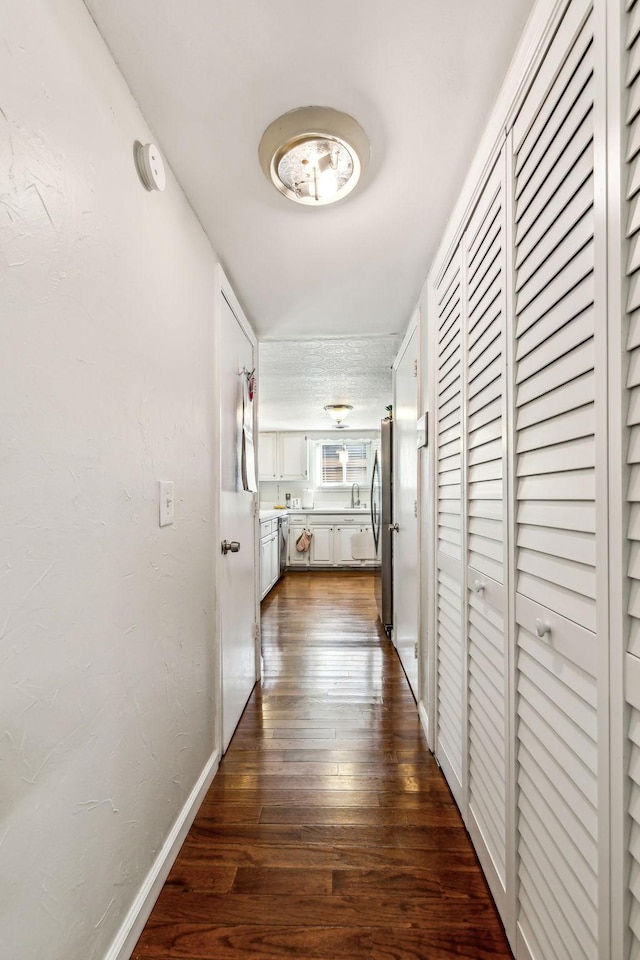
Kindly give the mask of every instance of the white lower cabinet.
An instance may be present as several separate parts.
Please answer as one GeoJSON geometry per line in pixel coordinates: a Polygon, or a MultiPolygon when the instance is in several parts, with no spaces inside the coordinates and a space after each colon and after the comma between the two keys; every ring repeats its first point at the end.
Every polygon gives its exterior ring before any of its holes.
{"type": "Polygon", "coordinates": [[[279,542],[278,519],[261,521],[260,528],[260,599],[264,598],[278,580],[280,571],[279,542]]]}
{"type": "Polygon", "coordinates": [[[309,529],[312,535],[310,549],[309,565],[328,566],[334,564],[334,527],[324,524],[310,524],[309,529]]]}
{"type": "Polygon", "coordinates": [[[297,541],[306,529],[306,524],[305,520],[290,520],[289,530],[288,551],[288,566],[293,567],[306,567],[309,563],[309,551],[302,553],[298,551],[296,545],[297,541]]]}
{"type": "Polygon", "coordinates": [[[342,516],[336,515],[292,514],[290,518],[288,558],[288,566],[293,568],[306,567],[328,567],[351,568],[373,567],[377,564],[373,539],[373,532],[370,524],[363,525],[358,514],[342,516]],[[311,542],[309,550],[303,553],[297,551],[296,542],[305,529],[311,533],[311,542]],[[353,540],[358,537],[357,544],[353,540]]]}

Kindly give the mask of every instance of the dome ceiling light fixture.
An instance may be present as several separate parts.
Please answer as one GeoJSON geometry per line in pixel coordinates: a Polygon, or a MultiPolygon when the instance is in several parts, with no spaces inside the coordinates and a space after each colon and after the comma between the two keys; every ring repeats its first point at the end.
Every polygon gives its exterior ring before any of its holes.
{"type": "Polygon", "coordinates": [[[330,404],[323,408],[335,422],[334,428],[339,429],[345,429],[346,427],[342,422],[353,408],[351,405],[343,404],[330,404]]]}
{"type": "Polygon", "coordinates": [[[259,155],[261,165],[266,176],[283,195],[296,202],[312,206],[326,205],[344,198],[355,188],[369,160],[370,148],[364,129],[351,116],[328,107],[311,106],[296,109],[284,114],[267,127],[260,142],[259,155]]]}

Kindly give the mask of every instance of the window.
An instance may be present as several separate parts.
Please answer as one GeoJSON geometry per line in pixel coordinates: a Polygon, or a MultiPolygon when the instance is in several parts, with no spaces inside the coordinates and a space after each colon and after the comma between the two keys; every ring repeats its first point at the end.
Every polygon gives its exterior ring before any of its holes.
{"type": "Polygon", "coordinates": [[[324,442],[318,442],[317,486],[326,486],[351,485],[355,482],[365,487],[369,481],[370,441],[344,441],[344,443],[324,442]]]}

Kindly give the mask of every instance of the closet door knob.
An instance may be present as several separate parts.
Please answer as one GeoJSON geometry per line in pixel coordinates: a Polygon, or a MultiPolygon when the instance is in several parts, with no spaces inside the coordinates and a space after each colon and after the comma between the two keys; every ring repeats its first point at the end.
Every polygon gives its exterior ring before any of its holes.
{"type": "Polygon", "coordinates": [[[474,582],[474,589],[477,594],[482,594],[485,589],[485,583],[480,580],[476,579],[474,582]]]}
{"type": "Polygon", "coordinates": [[[551,634],[551,626],[538,617],[535,622],[536,627],[536,631],[538,638],[542,639],[546,636],[551,634]]]}

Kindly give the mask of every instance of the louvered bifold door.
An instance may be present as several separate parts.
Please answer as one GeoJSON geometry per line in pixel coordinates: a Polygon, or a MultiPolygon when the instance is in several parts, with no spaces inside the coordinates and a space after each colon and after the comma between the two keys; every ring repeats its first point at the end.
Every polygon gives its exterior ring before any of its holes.
{"type": "Polygon", "coordinates": [[[607,497],[601,489],[598,510],[597,459],[606,460],[606,433],[598,427],[602,420],[595,377],[606,378],[606,350],[596,348],[602,328],[601,306],[596,301],[594,222],[594,83],[593,10],[585,0],[571,0],[513,126],[515,251],[514,386],[515,605],[518,922],[518,955],[543,960],[596,960],[609,955],[598,917],[601,877],[599,864],[598,741],[598,617],[607,617],[606,577],[598,577],[599,563],[606,563],[606,537],[595,538],[607,497]]]}
{"type": "Polygon", "coordinates": [[[629,503],[629,565],[628,572],[630,583],[628,616],[629,620],[628,643],[625,666],[625,686],[629,723],[628,736],[630,817],[629,830],[629,889],[630,903],[628,941],[629,945],[628,960],[640,959],[640,0],[631,1],[627,6],[625,16],[626,38],[626,164],[626,229],[628,252],[627,266],[628,284],[627,304],[628,396],[628,481],[627,496],[629,503]]]}
{"type": "Polygon", "coordinates": [[[436,287],[436,325],[437,347],[435,362],[437,442],[437,486],[436,517],[437,554],[436,612],[437,666],[436,682],[437,724],[436,754],[458,804],[462,803],[463,725],[463,662],[462,585],[463,579],[462,518],[462,394],[461,261],[459,248],[436,287]]]}
{"type": "Polygon", "coordinates": [[[505,575],[506,565],[506,365],[505,355],[506,281],[505,160],[503,152],[488,180],[464,236],[465,261],[465,390],[466,478],[467,648],[468,828],[500,912],[506,922],[506,828],[507,738],[506,601],[505,575]]]}

